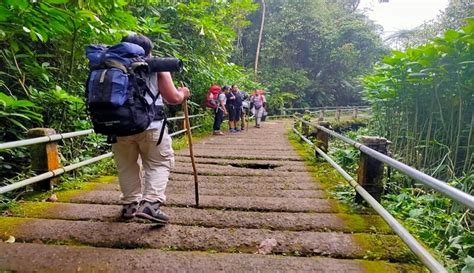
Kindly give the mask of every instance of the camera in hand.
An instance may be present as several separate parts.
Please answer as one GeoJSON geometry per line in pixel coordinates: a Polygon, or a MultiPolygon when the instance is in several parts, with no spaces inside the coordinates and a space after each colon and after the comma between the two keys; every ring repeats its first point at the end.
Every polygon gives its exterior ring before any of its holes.
{"type": "Polygon", "coordinates": [[[151,57],[146,59],[148,66],[150,72],[181,72],[183,68],[183,64],[181,60],[176,58],[168,57],[164,58],[160,57],[151,57]]]}

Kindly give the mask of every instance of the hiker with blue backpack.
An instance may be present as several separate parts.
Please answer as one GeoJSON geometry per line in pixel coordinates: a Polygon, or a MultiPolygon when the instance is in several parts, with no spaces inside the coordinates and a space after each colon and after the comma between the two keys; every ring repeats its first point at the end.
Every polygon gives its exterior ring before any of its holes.
{"type": "Polygon", "coordinates": [[[168,133],[166,125],[166,116],[164,112],[164,102],[175,105],[180,104],[190,96],[190,90],[185,87],[175,88],[170,71],[180,70],[178,61],[170,59],[166,60],[152,56],[153,43],[148,37],[137,34],[131,34],[122,39],[121,43],[110,47],[95,45],[89,46],[86,50],[90,63],[91,71],[86,85],[87,101],[88,108],[95,131],[106,135],[111,143],[117,168],[120,187],[122,194],[122,217],[126,219],[137,217],[150,220],[157,223],[164,224],[168,223],[169,217],[159,208],[166,200],[165,192],[171,169],[174,165],[174,152],[171,145],[172,141],[168,133]]]}

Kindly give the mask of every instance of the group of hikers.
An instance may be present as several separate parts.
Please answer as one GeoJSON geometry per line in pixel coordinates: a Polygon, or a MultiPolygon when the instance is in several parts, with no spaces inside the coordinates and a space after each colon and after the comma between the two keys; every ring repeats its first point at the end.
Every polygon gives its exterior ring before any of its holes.
{"type": "Polygon", "coordinates": [[[229,126],[229,133],[234,133],[244,131],[246,126],[246,117],[251,114],[255,119],[255,127],[260,129],[262,118],[265,114],[266,100],[263,90],[257,90],[252,94],[250,95],[246,92],[239,89],[237,85],[220,87],[219,85],[215,84],[209,88],[209,91],[206,96],[206,106],[214,110],[214,115],[213,134],[220,136],[225,134],[221,130],[221,125],[224,120],[224,117],[228,116],[229,126]]]}

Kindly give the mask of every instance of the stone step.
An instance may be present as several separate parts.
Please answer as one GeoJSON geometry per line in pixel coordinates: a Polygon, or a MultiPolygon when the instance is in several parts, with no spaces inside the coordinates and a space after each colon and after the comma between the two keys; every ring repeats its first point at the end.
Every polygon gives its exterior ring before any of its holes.
{"type": "MultiPolygon", "coordinates": [[[[269,177],[287,177],[291,179],[299,178],[300,177],[304,179],[310,179],[311,177],[308,172],[289,171],[267,170],[256,170],[250,169],[229,167],[223,166],[210,166],[206,168],[202,165],[197,164],[196,168],[198,175],[219,176],[237,176],[244,177],[255,176],[260,177],[264,176],[269,177]]],[[[182,164],[177,164],[172,170],[173,173],[176,173],[192,175],[194,173],[191,164],[187,166],[183,166],[182,164]]]]}
{"type": "MultiPolygon", "coordinates": [[[[298,164],[286,164],[283,160],[279,163],[275,161],[268,162],[264,160],[220,160],[204,158],[197,158],[195,161],[197,168],[198,169],[202,168],[207,169],[215,169],[220,171],[225,170],[233,169],[245,171],[250,170],[267,170],[276,172],[280,171],[297,172],[308,172],[307,168],[299,162],[295,162],[298,164]]],[[[175,167],[180,167],[191,168],[192,167],[190,159],[186,161],[176,161],[175,167]]],[[[184,157],[178,157],[182,159],[184,157]]]]}
{"type": "MultiPolygon", "coordinates": [[[[284,177],[274,176],[269,177],[265,176],[258,176],[246,177],[238,176],[222,175],[216,176],[202,175],[198,175],[198,181],[204,183],[208,182],[225,183],[229,183],[238,185],[251,184],[253,185],[258,184],[274,184],[281,183],[291,185],[300,185],[307,184],[304,186],[311,185],[316,188],[321,188],[321,185],[316,182],[313,178],[308,175],[284,177]]],[[[170,176],[170,181],[193,181],[193,176],[189,174],[174,173],[172,172],[170,176]]]]}
{"type": "MultiPolygon", "coordinates": [[[[179,208],[175,207],[163,207],[163,211],[171,217],[171,223],[180,225],[225,228],[258,228],[276,230],[303,231],[335,231],[349,233],[374,232],[381,234],[391,234],[391,230],[380,217],[371,215],[330,214],[326,213],[288,213],[233,211],[227,211],[211,209],[179,208]]],[[[93,221],[105,221],[114,222],[121,221],[121,205],[108,205],[61,203],[55,203],[45,202],[41,203],[27,202],[12,209],[10,215],[17,217],[72,220],[93,221]]]]}
{"type": "MultiPolygon", "coordinates": [[[[269,151],[256,154],[246,153],[242,151],[235,151],[235,153],[224,153],[219,151],[202,149],[195,149],[193,150],[195,157],[210,158],[236,159],[251,160],[266,160],[289,161],[304,161],[301,157],[296,154],[291,153],[291,154],[284,152],[277,153],[269,151]]],[[[175,153],[176,155],[181,156],[189,156],[189,151],[184,150],[180,150],[175,153]]]]}
{"type": "MultiPolygon", "coordinates": [[[[291,168],[265,169],[260,169],[242,168],[230,166],[224,166],[205,164],[196,164],[196,168],[198,175],[219,176],[242,176],[246,177],[250,176],[254,176],[263,177],[261,176],[272,177],[276,176],[279,177],[300,177],[308,179],[311,178],[310,174],[304,170],[292,170],[291,168]]],[[[193,174],[193,169],[191,163],[187,164],[187,163],[178,162],[172,170],[173,173],[189,174],[193,174]]]]}
{"type": "Polygon", "coordinates": [[[363,258],[396,261],[406,261],[413,258],[412,254],[403,244],[399,238],[393,235],[374,235],[362,233],[353,234],[329,232],[289,231],[273,231],[265,229],[242,229],[227,228],[223,229],[192,226],[167,225],[163,227],[158,227],[150,224],[106,222],[74,221],[4,217],[0,217],[0,234],[14,236],[18,242],[41,242],[51,244],[69,244],[101,247],[133,249],[131,248],[184,250],[189,251],[213,251],[231,253],[255,253],[260,243],[267,239],[275,239],[278,244],[272,249],[271,254],[290,254],[306,256],[325,256],[341,258],[352,258],[359,259],[363,258]]]}
{"type": "MultiPolygon", "coordinates": [[[[289,190],[260,188],[256,187],[250,188],[238,188],[230,187],[226,189],[221,188],[199,187],[199,195],[210,195],[233,196],[248,196],[271,197],[298,198],[326,198],[326,193],[321,190],[289,190]]],[[[174,183],[169,183],[166,190],[166,195],[183,194],[189,194],[190,192],[194,192],[194,183],[187,183],[185,187],[181,185],[175,187],[174,183]]],[[[120,190],[119,185],[114,183],[115,184],[98,184],[94,189],[101,190],[113,190],[117,191],[120,190]]]]}
{"type": "MultiPolygon", "coordinates": [[[[336,201],[327,199],[301,198],[296,199],[292,198],[268,197],[253,197],[241,196],[237,197],[201,195],[199,197],[201,208],[208,208],[257,211],[307,212],[335,213],[343,212],[344,208],[339,205],[336,201]]],[[[120,192],[116,191],[100,191],[96,190],[92,191],[74,190],[58,192],[57,196],[60,202],[103,204],[120,204],[120,192]]],[[[189,194],[176,194],[167,196],[166,206],[190,207],[195,205],[195,200],[194,193],[191,189],[189,194]]]]}
{"type": "MultiPolygon", "coordinates": [[[[268,190],[307,190],[322,191],[313,183],[302,183],[288,182],[284,183],[280,182],[271,183],[258,181],[251,181],[248,183],[241,183],[240,180],[233,181],[229,179],[225,181],[218,181],[212,182],[211,178],[220,178],[218,177],[212,177],[198,176],[199,189],[214,189],[219,190],[223,193],[227,191],[235,190],[250,191],[258,191],[263,189],[268,190]]],[[[173,189],[178,189],[189,190],[190,188],[194,188],[194,181],[188,175],[188,180],[171,180],[168,182],[167,191],[173,189]]],[[[118,182],[113,182],[115,183],[96,184],[96,189],[109,190],[119,190],[118,182]]],[[[86,184],[92,184],[90,181],[86,184]]]]}
{"type": "Polygon", "coordinates": [[[265,273],[298,271],[303,272],[364,272],[368,269],[377,268],[378,272],[394,273],[399,272],[422,272],[422,268],[415,265],[391,263],[380,261],[350,260],[314,257],[287,257],[268,255],[234,254],[214,254],[207,252],[164,251],[152,249],[129,250],[53,245],[31,244],[32,243],[12,244],[0,243],[0,269],[5,271],[18,272],[197,272],[260,272],[265,273]]]}
{"type": "Polygon", "coordinates": [[[246,151],[249,153],[255,153],[255,151],[268,151],[289,152],[293,153],[294,149],[286,142],[274,143],[270,146],[266,143],[261,141],[257,142],[254,140],[247,140],[244,142],[238,142],[237,144],[221,142],[216,142],[212,143],[208,141],[193,143],[193,148],[200,149],[224,150],[237,151],[246,151]]]}

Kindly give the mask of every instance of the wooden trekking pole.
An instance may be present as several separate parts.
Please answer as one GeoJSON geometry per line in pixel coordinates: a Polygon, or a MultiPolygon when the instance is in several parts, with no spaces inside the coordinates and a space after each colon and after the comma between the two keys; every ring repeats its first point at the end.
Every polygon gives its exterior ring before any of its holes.
{"type": "MultiPolygon", "coordinates": [[[[193,150],[192,141],[192,135],[191,131],[190,124],[188,109],[188,104],[187,99],[185,99],[182,105],[183,111],[184,111],[185,123],[186,130],[188,138],[191,161],[193,170],[195,189],[195,197],[196,207],[199,207],[199,199],[198,180],[197,171],[195,161],[193,150]]],[[[184,87],[184,85],[181,81],[181,86],[184,87]]]]}

